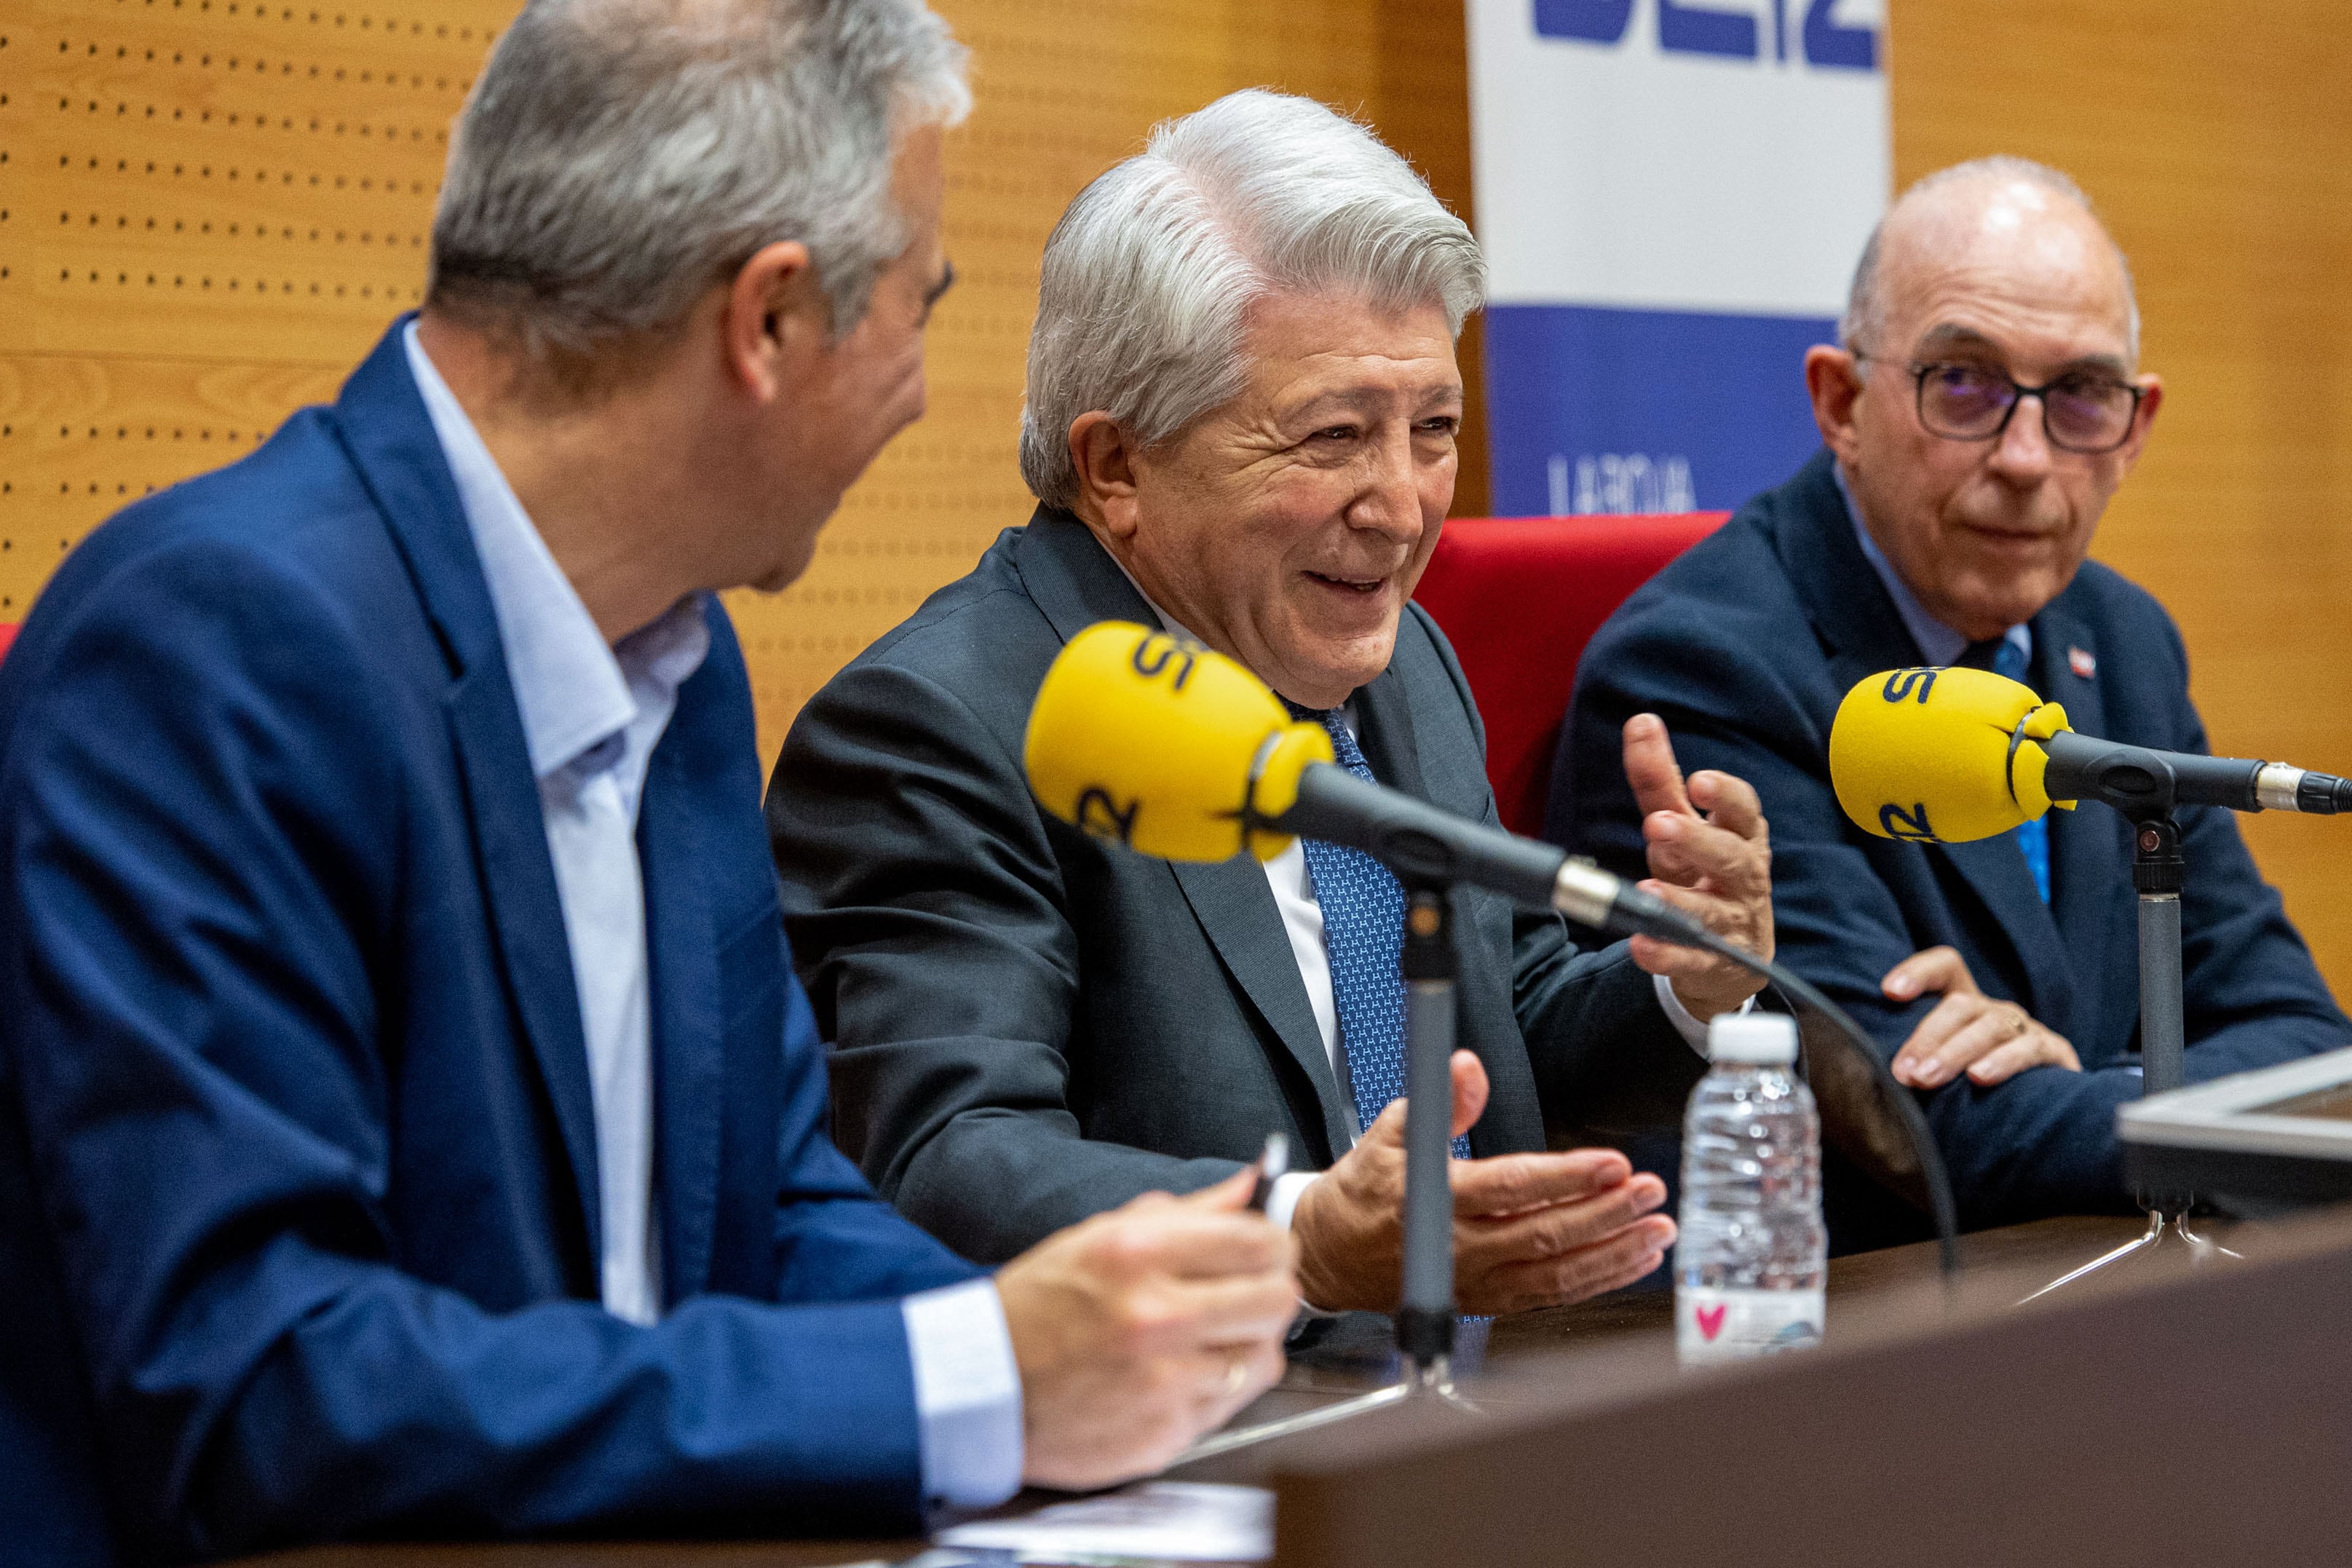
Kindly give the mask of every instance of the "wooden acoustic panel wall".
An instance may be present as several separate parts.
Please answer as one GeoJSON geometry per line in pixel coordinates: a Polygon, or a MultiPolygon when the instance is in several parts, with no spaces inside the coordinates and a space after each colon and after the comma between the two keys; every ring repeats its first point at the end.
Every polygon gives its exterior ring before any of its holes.
{"type": "Polygon", "coordinates": [[[0,13],[0,621],[18,619],[65,552],[107,514],[143,493],[242,456],[298,405],[326,398],[396,311],[416,303],[449,124],[493,34],[515,6],[456,0],[397,0],[396,5],[214,0],[12,0],[0,13]]]}
{"type": "MultiPolygon", "coordinates": [[[[2107,513],[2093,552],[2154,592],[2179,621],[2191,658],[2194,692],[2217,752],[2284,758],[2334,772],[2352,772],[2352,698],[2331,676],[2352,600],[2352,41],[2342,0],[2272,0],[2256,6],[2148,5],[2131,0],[1890,0],[1895,167],[1904,182],[1955,162],[2000,151],[2041,159],[2070,172],[2096,203],[2134,266],[2144,321],[2143,365],[2165,376],[2168,395],[2145,458],[2107,513]]],[[[2340,995],[2352,992],[2352,825],[2267,815],[2248,819],[2247,835],[2340,995]]]]}
{"type": "MultiPolygon", "coordinates": [[[[513,0],[9,0],[0,14],[0,621],[18,619],[67,549],[110,512],[138,495],[242,455],[297,405],[326,398],[396,311],[416,303],[448,125],[513,0]]],[[[950,142],[946,241],[961,278],[930,332],[929,411],[850,493],[805,580],[781,597],[731,596],[752,671],[764,762],[808,694],[1031,510],[1013,461],[1024,362],[1044,239],[1072,195],[1139,145],[1150,124],[1244,85],[1272,85],[1317,96],[1374,122],[1466,216],[1470,181],[1463,20],[1450,0],[1290,0],[1280,6],[1189,0],[941,0],[939,7],[975,52],[976,113],[950,142]]],[[[1462,510],[1483,510],[1485,460],[1473,434],[1464,454],[1462,510]]],[[[1476,388],[1475,328],[1465,369],[1476,388]]]]}

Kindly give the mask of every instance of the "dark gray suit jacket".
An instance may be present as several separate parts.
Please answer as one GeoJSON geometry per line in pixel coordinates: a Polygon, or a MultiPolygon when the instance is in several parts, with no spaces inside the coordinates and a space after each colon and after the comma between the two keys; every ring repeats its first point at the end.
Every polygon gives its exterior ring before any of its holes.
{"type": "MultiPolygon", "coordinates": [[[[787,739],[765,802],[793,945],[832,1055],[835,1138],[902,1212],[971,1258],[1003,1260],[1059,1228],[1150,1189],[1189,1191],[1225,1177],[1280,1128],[1305,1165],[1322,1166],[1349,1146],[1353,1116],[1334,1079],[1269,884],[1255,861],[1171,866],[1089,838],[1043,813],[1020,764],[1029,707],[1049,665],[1071,635],[1102,619],[1153,620],[1146,604],[1082,522],[1044,508],[1027,527],[1005,531],[976,566],[843,670],[803,710],[787,739]]],[[[1559,920],[1476,891],[1461,895],[1460,1044],[1480,1055],[1494,1089],[1471,1145],[1479,1155],[1543,1148],[1548,1130],[1591,1138],[1672,1121],[1703,1064],[1664,1017],[1648,977],[1619,946],[1581,953],[1559,920]]],[[[1362,746],[1381,781],[1471,817],[1496,822],[1479,719],[1451,647],[1417,605],[1404,614],[1390,669],[1356,694],[1362,746]]]]}

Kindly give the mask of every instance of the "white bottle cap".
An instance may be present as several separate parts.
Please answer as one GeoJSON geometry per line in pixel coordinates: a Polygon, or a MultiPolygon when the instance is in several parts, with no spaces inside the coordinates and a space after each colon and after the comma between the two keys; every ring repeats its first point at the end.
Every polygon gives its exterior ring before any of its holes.
{"type": "Polygon", "coordinates": [[[1780,1013],[1752,1012],[1717,1015],[1709,1025],[1708,1055],[1711,1061],[1776,1065],[1793,1065],[1798,1053],[1798,1037],[1793,1019],[1780,1013]]]}

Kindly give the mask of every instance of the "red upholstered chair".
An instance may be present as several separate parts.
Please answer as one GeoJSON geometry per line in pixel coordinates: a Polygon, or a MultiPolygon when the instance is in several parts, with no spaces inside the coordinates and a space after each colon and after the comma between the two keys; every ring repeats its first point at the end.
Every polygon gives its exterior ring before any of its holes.
{"type": "Polygon", "coordinates": [[[1723,523],[1729,513],[1716,511],[1668,515],[1456,520],[1449,521],[1415,595],[1453,641],[1487,729],[1487,768],[1504,825],[1521,835],[1540,833],[1559,730],[1585,644],[1612,612],[1656,571],[1723,523]]]}

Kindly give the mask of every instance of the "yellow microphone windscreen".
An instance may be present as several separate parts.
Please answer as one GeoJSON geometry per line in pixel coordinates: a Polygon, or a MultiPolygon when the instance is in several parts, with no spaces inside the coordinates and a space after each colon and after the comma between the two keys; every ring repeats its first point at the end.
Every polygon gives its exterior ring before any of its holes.
{"type": "Polygon", "coordinates": [[[1277,817],[1296,802],[1298,775],[1308,763],[1332,761],[1330,739],[1320,724],[1293,721],[1276,696],[1244,667],[1195,643],[1132,623],[1106,621],[1072,637],[1045,676],[1033,707],[1024,741],[1024,765],[1032,789],[1047,812],[1098,837],[1112,839],[1148,855],[1176,861],[1221,861],[1246,849],[1267,859],[1287,847],[1289,837],[1249,826],[1252,817],[1277,817]]]}
{"type": "Polygon", "coordinates": [[[1916,842],[1965,842],[1996,836],[2042,816],[2053,805],[2042,787],[2047,753],[2036,743],[2068,727],[2063,706],[2043,703],[2030,688],[2004,677],[1969,667],[1899,669],[1868,677],[1851,689],[1835,715],[1828,751],[1832,780],[1840,805],[1859,826],[1878,837],[1916,842]]]}

